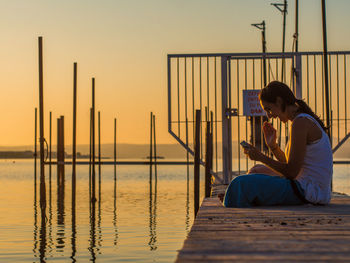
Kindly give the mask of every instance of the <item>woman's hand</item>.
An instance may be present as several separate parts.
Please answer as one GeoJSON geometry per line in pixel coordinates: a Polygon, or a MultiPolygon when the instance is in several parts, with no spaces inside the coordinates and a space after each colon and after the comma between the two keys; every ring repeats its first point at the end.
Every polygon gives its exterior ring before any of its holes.
{"type": "Polygon", "coordinates": [[[250,147],[244,148],[244,153],[252,160],[256,161],[260,161],[264,155],[264,154],[255,147],[252,145],[250,145],[250,147]]]}
{"type": "Polygon", "coordinates": [[[276,139],[276,130],[272,125],[272,124],[266,121],[263,124],[263,130],[266,143],[270,148],[275,148],[277,144],[276,139]]]}

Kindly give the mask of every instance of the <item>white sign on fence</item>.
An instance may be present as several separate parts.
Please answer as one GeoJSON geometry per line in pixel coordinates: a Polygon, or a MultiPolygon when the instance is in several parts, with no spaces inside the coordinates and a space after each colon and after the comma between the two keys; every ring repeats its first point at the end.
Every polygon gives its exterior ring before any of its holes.
{"type": "Polygon", "coordinates": [[[243,90],[243,115],[248,116],[262,116],[266,115],[260,104],[259,97],[260,90],[243,90]]]}

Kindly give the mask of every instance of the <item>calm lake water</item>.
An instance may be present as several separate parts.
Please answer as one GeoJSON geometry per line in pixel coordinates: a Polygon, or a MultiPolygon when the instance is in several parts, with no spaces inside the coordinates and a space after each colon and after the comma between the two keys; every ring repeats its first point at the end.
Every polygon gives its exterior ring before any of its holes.
{"type": "MultiPolygon", "coordinates": [[[[65,173],[65,191],[57,192],[56,166],[52,166],[50,191],[49,167],[46,167],[46,184],[47,196],[46,221],[42,225],[40,208],[39,181],[35,193],[34,180],[34,162],[30,160],[0,160],[0,262],[38,262],[42,261],[53,262],[114,262],[118,261],[129,262],[173,262],[187,235],[193,222],[193,167],[190,166],[187,178],[187,166],[157,166],[157,183],[155,179],[153,168],[151,184],[149,166],[118,166],[115,175],[113,165],[102,166],[101,175],[101,195],[99,199],[98,174],[98,168],[96,173],[97,183],[97,201],[95,207],[91,207],[89,200],[89,191],[88,166],[77,166],[77,189],[75,207],[72,203],[71,178],[71,166],[66,166],[65,173]]],[[[350,165],[334,165],[334,191],[350,194],[350,165]]],[[[37,178],[40,174],[38,169],[37,178]]]]}
{"type": "MultiPolygon", "coordinates": [[[[46,222],[42,227],[41,220],[39,186],[38,180],[36,195],[34,189],[34,160],[1,160],[0,165],[0,262],[40,262],[40,260],[60,262],[85,262],[89,261],[106,262],[126,261],[133,262],[173,262],[193,222],[193,174],[191,165],[189,171],[189,180],[187,180],[187,166],[157,166],[157,182],[155,182],[154,169],[151,185],[149,166],[118,166],[116,172],[116,183],[114,179],[114,165],[108,165],[102,166],[101,175],[101,195],[99,199],[98,174],[98,168],[96,173],[97,183],[96,191],[98,200],[93,212],[89,200],[89,181],[88,177],[89,169],[87,165],[77,166],[77,183],[75,213],[75,217],[72,203],[71,178],[71,166],[66,166],[65,173],[65,185],[64,192],[57,193],[56,166],[52,166],[51,181],[51,192],[49,180],[49,167],[46,167],[46,187],[47,193],[46,222]]],[[[38,168],[37,176],[39,180],[40,173],[38,168]]]]}

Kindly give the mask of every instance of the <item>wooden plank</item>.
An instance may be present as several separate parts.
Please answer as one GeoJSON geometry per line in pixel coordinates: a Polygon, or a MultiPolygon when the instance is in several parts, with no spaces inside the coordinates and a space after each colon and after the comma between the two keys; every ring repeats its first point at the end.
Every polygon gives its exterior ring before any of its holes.
{"type": "Polygon", "coordinates": [[[324,206],[303,205],[299,206],[281,206],[246,208],[224,208],[217,197],[205,198],[198,213],[190,232],[182,248],[179,252],[176,262],[228,262],[232,261],[247,262],[303,262],[307,261],[326,262],[350,261],[350,197],[343,195],[334,195],[330,205],[324,206]]]}

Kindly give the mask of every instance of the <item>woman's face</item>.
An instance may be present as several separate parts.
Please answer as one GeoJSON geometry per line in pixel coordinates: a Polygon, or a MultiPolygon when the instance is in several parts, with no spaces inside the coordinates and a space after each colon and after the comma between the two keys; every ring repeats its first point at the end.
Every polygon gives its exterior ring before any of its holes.
{"type": "Polygon", "coordinates": [[[281,98],[277,97],[276,103],[272,103],[261,100],[260,103],[262,107],[267,114],[268,119],[272,118],[276,118],[278,117],[284,123],[288,121],[288,119],[285,112],[282,111],[282,102],[281,98]]]}

